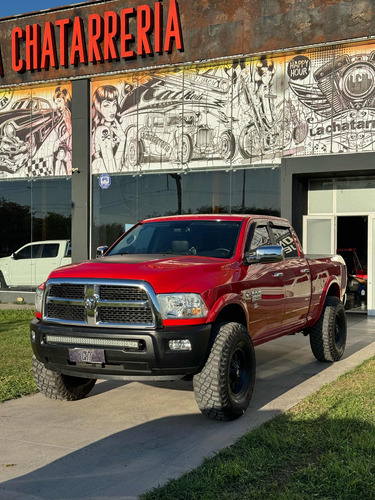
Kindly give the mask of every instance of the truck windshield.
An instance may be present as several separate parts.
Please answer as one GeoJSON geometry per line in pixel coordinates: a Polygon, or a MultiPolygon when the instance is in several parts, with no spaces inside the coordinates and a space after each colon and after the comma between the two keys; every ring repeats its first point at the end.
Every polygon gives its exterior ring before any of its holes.
{"type": "Polygon", "coordinates": [[[138,225],[127,233],[123,237],[110,251],[107,255],[130,254],[157,254],[192,255],[220,258],[229,258],[233,256],[242,222],[238,221],[207,220],[203,221],[194,220],[180,221],[170,221],[150,222],[138,225]]]}

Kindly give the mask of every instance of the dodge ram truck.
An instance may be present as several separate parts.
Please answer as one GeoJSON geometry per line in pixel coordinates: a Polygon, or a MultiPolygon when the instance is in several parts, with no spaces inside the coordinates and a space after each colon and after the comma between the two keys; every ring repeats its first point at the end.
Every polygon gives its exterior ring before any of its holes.
{"type": "Polygon", "coordinates": [[[242,415],[248,407],[254,387],[256,366],[254,346],[285,335],[301,332],[309,336],[312,353],[320,361],[334,362],[342,357],[346,343],[347,328],[343,302],[346,288],[346,266],[341,256],[306,257],[294,229],[286,219],[254,215],[189,215],[147,219],[135,225],[109,248],[101,248],[102,256],[94,260],[73,264],[54,270],[36,292],[36,317],[31,324],[34,378],[40,391],[50,398],[76,400],[85,397],[98,379],[153,380],[192,379],[197,404],[202,413],[217,420],[232,420],[242,415]]]}

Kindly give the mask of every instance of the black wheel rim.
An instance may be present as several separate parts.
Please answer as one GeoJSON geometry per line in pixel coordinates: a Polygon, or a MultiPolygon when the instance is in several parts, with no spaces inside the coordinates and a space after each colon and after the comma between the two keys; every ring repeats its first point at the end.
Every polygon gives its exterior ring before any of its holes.
{"type": "Polygon", "coordinates": [[[250,368],[246,362],[246,357],[244,352],[242,348],[237,348],[233,353],[230,361],[229,374],[229,388],[232,395],[236,397],[242,395],[247,389],[249,383],[250,377],[250,368]]]}
{"type": "Polygon", "coordinates": [[[337,313],[335,319],[335,343],[337,348],[340,349],[344,346],[345,340],[345,322],[341,314],[337,313]]]}

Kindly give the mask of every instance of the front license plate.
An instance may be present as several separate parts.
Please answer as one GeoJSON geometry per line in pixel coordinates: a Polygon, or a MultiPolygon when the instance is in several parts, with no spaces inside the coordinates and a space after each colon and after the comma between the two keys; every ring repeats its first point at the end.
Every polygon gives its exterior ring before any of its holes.
{"type": "Polygon", "coordinates": [[[75,348],[73,349],[69,349],[69,357],[70,361],[78,362],[97,363],[105,363],[105,357],[104,350],[102,349],[75,348]]]}

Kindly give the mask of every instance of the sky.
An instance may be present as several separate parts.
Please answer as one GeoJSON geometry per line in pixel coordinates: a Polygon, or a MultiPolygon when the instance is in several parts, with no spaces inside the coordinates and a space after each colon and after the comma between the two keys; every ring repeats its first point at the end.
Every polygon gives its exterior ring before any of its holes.
{"type": "Polygon", "coordinates": [[[56,7],[59,7],[74,4],[80,3],[84,0],[12,0],[0,0],[0,18],[26,13],[33,12],[40,10],[56,7]]]}

